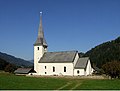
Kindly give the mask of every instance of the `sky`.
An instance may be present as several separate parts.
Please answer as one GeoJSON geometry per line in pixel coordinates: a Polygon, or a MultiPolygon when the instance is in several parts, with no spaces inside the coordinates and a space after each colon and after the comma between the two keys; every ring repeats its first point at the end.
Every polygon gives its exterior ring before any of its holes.
{"type": "Polygon", "coordinates": [[[6,53],[12,55],[16,57],[22,58],[26,60],[30,60],[33,59],[33,44],[36,42],[40,18],[40,14],[41,10],[43,12],[42,17],[44,32],[45,38],[47,42],[48,46],[48,51],[66,51],[77,50],[80,52],[86,52],[92,48],[104,42],[116,39],[120,34],[120,0],[0,0],[0,52],[6,53]]]}

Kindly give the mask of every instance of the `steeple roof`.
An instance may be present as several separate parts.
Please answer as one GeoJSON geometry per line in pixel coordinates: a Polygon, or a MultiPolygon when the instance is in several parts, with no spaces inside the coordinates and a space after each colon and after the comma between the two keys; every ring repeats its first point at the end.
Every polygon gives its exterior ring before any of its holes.
{"type": "Polygon", "coordinates": [[[47,45],[46,41],[44,37],[44,33],[42,23],[42,12],[40,15],[40,22],[38,32],[38,36],[36,41],[34,45],[34,46],[38,45],[42,45],[46,47],[47,47],[47,45]]]}

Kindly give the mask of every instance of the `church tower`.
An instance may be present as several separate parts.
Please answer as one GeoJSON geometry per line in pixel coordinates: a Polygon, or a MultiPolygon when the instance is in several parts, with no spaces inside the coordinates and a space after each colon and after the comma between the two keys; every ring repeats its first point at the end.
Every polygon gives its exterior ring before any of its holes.
{"type": "Polygon", "coordinates": [[[40,12],[40,22],[38,32],[38,36],[36,41],[34,45],[34,69],[38,74],[38,69],[37,71],[38,67],[37,69],[38,65],[38,62],[41,58],[46,51],[47,53],[47,46],[48,46],[44,37],[44,33],[42,25],[42,12],[40,12]]]}

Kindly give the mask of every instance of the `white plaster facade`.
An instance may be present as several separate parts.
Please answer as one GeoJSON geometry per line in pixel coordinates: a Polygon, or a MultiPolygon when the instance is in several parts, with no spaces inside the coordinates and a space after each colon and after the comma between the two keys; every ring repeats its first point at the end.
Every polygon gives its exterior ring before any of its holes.
{"type": "Polygon", "coordinates": [[[78,53],[77,53],[73,62],[73,66],[75,66],[79,58],[79,57],[78,53]]]}
{"type": "Polygon", "coordinates": [[[39,67],[38,62],[43,55],[44,53],[44,47],[42,46],[34,46],[34,70],[38,73],[39,70],[38,69],[39,67]]]}
{"type": "Polygon", "coordinates": [[[85,74],[85,69],[74,69],[74,76],[84,76],[85,74]]]}
{"type": "Polygon", "coordinates": [[[78,68],[80,69],[76,68],[78,69],[74,69],[74,76],[83,76],[92,75],[93,71],[93,67],[92,69],[90,61],[89,59],[86,66],[86,68],[82,69],[84,68],[78,68]]]}
{"type": "Polygon", "coordinates": [[[87,63],[85,75],[91,75],[93,72],[93,68],[91,66],[90,60],[88,60],[88,63],[87,63]]]}
{"type": "Polygon", "coordinates": [[[39,66],[38,70],[39,68],[38,75],[66,75],[73,76],[73,71],[74,73],[73,68],[74,70],[73,63],[40,63],[39,66]]]}
{"type": "MultiPolygon", "coordinates": [[[[34,57],[35,59],[34,60],[36,59],[36,61],[34,61],[34,71],[35,70],[37,75],[44,75],[48,76],[46,75],[62,76],[62,75],[67,76],[84,76],[91,75],[92,73],[92,69],[91,65],[90,60],[88,60],[87,65],[85,69],[83,68],[76,69],[74,68],[76,63],[77,63],[77,62],[79,58],[78,53],[77,53],[73,62],[69,63],[39,63],[39,61],[42,56],[41,57],[38,55],[44,55],[42,54],[41,53],[41,50],[39,50],[38,51],[38,46],[35,46],[37,47],[33,47],[35,48],[34,53],[35,54],[34,57]]],[[[44,48],[41,47],[41,49],[44,49],[44,48]]],[[[43,52],[45,50],[42,50],[43,52]]]]}

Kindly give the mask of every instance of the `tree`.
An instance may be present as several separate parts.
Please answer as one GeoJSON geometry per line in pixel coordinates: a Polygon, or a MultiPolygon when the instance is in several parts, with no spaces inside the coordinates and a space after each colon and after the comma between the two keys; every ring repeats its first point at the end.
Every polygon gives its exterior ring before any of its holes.
{"type": "Polygon", "coordinates": [[[120,78],[120,61],[110,61],[112,62],[108,62],[102,66],[103,71],[104,69],[105,74],[111,77],[112,78],[120,78]]]}
{"type": "Polygon", "coordinates": [[[0,58],[0,70],[4,70],[7,64],[8,66],[9,63],[5,61],[5,60],[0,58]]]}
{"type": "Polygon", "coordinates": [[[15,71],[16,67],[16,66],[12,64],[8,64],[5,68],[4,71],[7,72],[13,73],[15,71]]]}

